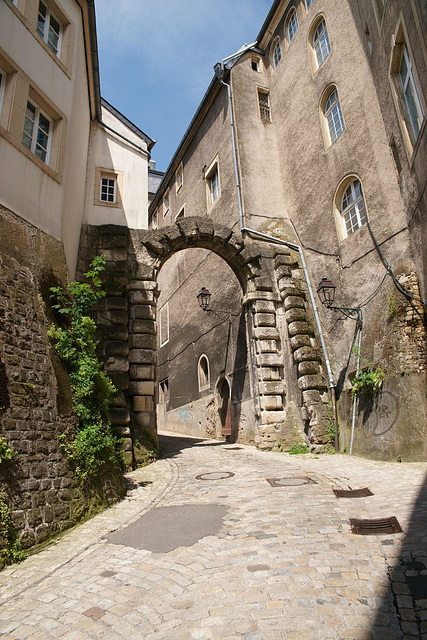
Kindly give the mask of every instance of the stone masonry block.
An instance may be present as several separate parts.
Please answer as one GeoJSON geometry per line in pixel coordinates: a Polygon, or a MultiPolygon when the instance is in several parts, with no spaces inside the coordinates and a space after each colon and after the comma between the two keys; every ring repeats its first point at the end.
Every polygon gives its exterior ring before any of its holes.
{"type": "Polygon", "coordinates": [[[129,347],[128,342],[120,341],[111,341],[107,342],[105,351],[107,356],[127,356],[129,352],[129,347]]]}
{"type": "Polygon", "coordinates": [[[116,389],[125,390],[128,388],[129,382],[129,376],[127,372],[113,372],[109,371],[109,376],[114,385],[116,389]]]}
{"type": "Polygon", "coordinates": [[[281,395],[285,392],[284,385],[282,381],[272,381],[270,382],[261,382],[259,386],[260,393],[264,395],[281,395]]]}
{"type": "Polygon", "coordinates": [[[311,404],[317,404],[322,402],[320,392],[316,389],[313,389],[309,390],[303,390],[302,395],[303,403],[308,405],[311,404]]]}
{"type": "Polygon", "coordinates": [[[109,412],[109,417],[111,422],[113,426],[126,425],[130,422],[130,417],[129,412],[127,408],[110,407],[109,412]]]}
{"type": "Polygon", "coordinates": [[[262,367],[257,371],[259,371],[259,375],[261,380],[266,381],[277,381],[281,379],[281,376],[279,367],[262,367]]]}
{"type": "Polygon", "coordinates": [[[155,324],[154,320],[148,319],[136,319],[131,321],[131,333],[142,334],[146,333],[155,334],[155,324]]]}
{"type": "Polygon", "coordinates": [[[215,223],[214,226],[214,239],[219,241],[221,244],[225,244],[231,236],[232,234],[232,230],[224,225],[223,225],[219,223],[215,223]]]}
{"type": "Polygon", "coordinates": [[[256,327],[253,332],[255,339],[266,340],[279,340],[279,333],[277,327],[256,327]]]}
{"type": "Polygon", "coordinates": [[[129,381],[129,387],[128,391],[129,395],[141,396],[145,395],[149,396],[154,394],[154,381],[129,381]]]}
{"type": "Polygon", "coordinates": [[[278,424],[282,423],[285,419],[286,415],[284,411],[278,410],[280,411],[261,411],[261,417],[262,425],[267,425],[278,424]]]}
{"type": "Polygon", "coordinates": [[[155,415],[154,411],[144,411],[140,412],[135,412],[134,416],[135,418],[136,424],[144,429],[154,429],[155,425],[155,415]]]}
{"type": "Polygon", "coordinates": [[[255,323],[257,327],[262,326],[266,326],[275,327],[276,325],[276,317],[274,313],[259,313],[255,314],[255,323]]]}
{"type": "Polygon", "coordinates": [[[298,334],[303,334],[312,335],[313,331],[312,327],[306,322],[302,321],[291,322],[288,326],[288,330],[291,337],[298,334]]]}
{"type": "Polygon", "coordinates": [[[129,368],[129,362],[127,357],[108,357],[105,362],[105,368],[107,372],[118,372],[123,373],[128,372],[129,368]]]}
{"type": "Polygon", "coordinates": [[[291,268],[286,265],[282,265],[277,268],[276,269],[276,275],[277,279],[280,279],[284,277],[291,277],[291,268]]]}
{"type": "Polygon", "coordinates": [[[154,380],[154,366],[147,364],[137,365],[131,363],[129,371],[130,378],[133,380],[154,380]]]}
{"type": "Polygon", "coordinates": [[[132,348],[146,348],[155,349],[156,345],[156,340],[154,334],[132,334],[130,337],[130,344],[132,348]]]}
{"type": "Polygon", "coordinates": [[[260,400],[261,406],[262,411],[274,411],[283,409],[283,403],[282,396],[261,396],[260,400]]]}
{"type": "Polygon", "coordinates": [[[270,367],[268,366],[277,367],[283,367],[283,360],[279,355],[270,353],[263,353],[256,356],[257,365],[263,367],[270,367]]]}
{"type": "Polygon", "coordinates": [[[254,278],[254,284],[258,291],[271,291],[272,289],[272,282],[269,276],[265,275],[261,275],[263,276],[258,276],[254,278]]]}
{"type": "Polygon", "coordinates": [[[198,225],[198,234],[200,238],[211,238],[214,234],[214,226],[212,220],[205,218],[199,217],[197,227],[198,225]]]}
{"type": "Polygon", "coordinates": [[[278,345],[276,341],[274,340],[261,340],[258,342],[259,350],[262,352],[271,352],[275,353],[278,352],[278,345]]]}
{"type": "Polygon", "coordinates": [[[259,247],[251,244],[247,244],[241,252],[239,257],[243,262],[248,263],[256,261],[260,259],[261,253],[259,247]]]}
{"type": "Polygon", "coordinates": [[[136,278],[131,281],[128,286],[129,290],[134,291],[157,291],[157,282],[153,280],[144,278],[139,278],[141,279],[136,278]]]}
{"type": "Polygon", "coordinates": [[[131,319],[155,319],[155,308],[150,304],[142,304],[140,305],[133,305],[131,308],[131,319]]]}
{"type": "Polygon", "coordinates": [[[102,252],[108,262],[127,261],[128,256],[127,251],[127,246],[123,247],[116,247],[109,249],[102,249],[102,252]]]}
{"type": "Polygon", "coordinates": [[[132,304],[147,304],[155,302],[155,298],[153,290],[135,290],[131,291],[130,298],[132,304]]]}
{"type": "Polygon", "coordinates": [[[285,317],[286,321],[288,324],[299,321],[306,321],[306,312],[304,308],[292,308],[285,312],[285,317]]]}
{"type": "Polygon", "coordinates": [[[311,360],[315,360],[320,361],[320,355],[317,349],[310,347],[303,346],[296,350],[293,354],[295,362],[301,362],[305,360],[307,361],[311,360]]]}
{"type": "Polygon", "coordinates": [[[298,379],[298,386],[301,390],[316,389],[322,389],[326,388],[326,383],[323,377],[319,374],[320,375],[309,375],[303,376],[298,379]]]}
{"type": "Polygon", "coordinates": [[[301,348],[299,347],[307,346],[311,346],[311,340],[309,335],[301,334],[294,336],[290,338],[290,345],[293,351],[294,350],[301,348]]]}
{"type": "Polygon", "coordinates": [[[152,396],[133,396],[133,410],[136,412],[145,412],[147,411],[152,412],[154,409],[154,401],[152,396]]]}
{"type": "Polygon", "coordinates": [[[155,364],[157,355],[155,351],[151,349],[131,349],[129,352],[129,363],[136,364],[155,364]]]}
{"type": "Polygon", "coordinates": [[[254,302],[254,307],[256,312],[258,313],[262,312],[275,313],[275,305],[273,301],[271,300],[259,299],[254,302]]]}
{"type": "Polygon", "coordinates": [[[305,307],[305,303],[303,297],[301,296],[292,295],[288,295],[284,300],[284,304],[285,310],[288,310],[292,308],[303,308],[305,307]]]}
{"type": "Polygon", "coordinates": [[[127,311],[117,310],[111,312],[111,322],[115,325],[127,325],[128,321],[128,316],[127,311]]]}
{"type": "Polygon", "coordinates": [[[319,372],[319,362],[317,361],[303,361],[298,363],[298,375],[301,376],[307,375],[318,374],[319,372]]]}
{"type": "Polygon", "coordinates": [[[109,310],[123,310],[127,311],[127,306],[128,304],[126,299],[124,298],[119,297],[115,296],[107,296],[106,301],[106,309],[109,310]]]}

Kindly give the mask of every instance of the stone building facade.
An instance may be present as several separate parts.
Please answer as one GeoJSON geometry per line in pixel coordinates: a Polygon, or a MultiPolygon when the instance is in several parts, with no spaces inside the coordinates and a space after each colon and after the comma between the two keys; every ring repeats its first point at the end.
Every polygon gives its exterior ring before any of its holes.
{"type": "Polygon", "coordinates": [[[342,446],[353,452],[385,459],[425,459],[426,383],[425,313],[426,285],[425,261],[426,107],[426,16],[423,2],[360,0],[356,3],[333,0],[275,1],[255,42],[217,64],[214,77],[172,161],[150,207],[150,226],[160,235],[167,224],[181,225],[185,217],[200,216],[228,226],[246,242],[257,242],[268,254],[275,243],[291,252],[276,269],[269,308],[275,310],[274,340],[268,348],[266,330],[260,339],[240,283],[228,275],[229,266],[214,256],[178,254],[159,271],[159,416],[162,425],[203,435],[210,432],[221,433],[222,379],[237,376],[235,362],[246,371],[243,386],[230,400],[235,414],[233,429],[240,439],[265,445],[265,380],[252,364],[266,355],[277,360],[275,402],[283,402],[284,419],[269,429],[269,443],[307,441],[314,450],[328,442],[332,421],[331,394],[336,396],[342,446]],[[377,397],[353,405],[349,390],[358,365],[354,347],[358,348],[362,368],[372,362],[386,372],[383,390],[377,397]],[[203,285],[213,292],[211,308],[231,311],[234,352],[248,355],[223,364],[230,333],[227,321],[212,332],[205,314],[197,308],[196,294],[203,285]],[[360,308],[364,327],[335,310],[323,308],[318,297],[309,295],[326,275],[336,286],[335,306],[360,308]],[[301,360],[301,349],[314,348],[319,355],[301,360]],[[281,296],[289,288],[300,295],[281,296]],[[199,386],[209,371],[209,384],[199,386]],[[304,311],[310,323],[299,317],[304,311]],[[413,407],[418,416],[414,427],[413,407]]]}

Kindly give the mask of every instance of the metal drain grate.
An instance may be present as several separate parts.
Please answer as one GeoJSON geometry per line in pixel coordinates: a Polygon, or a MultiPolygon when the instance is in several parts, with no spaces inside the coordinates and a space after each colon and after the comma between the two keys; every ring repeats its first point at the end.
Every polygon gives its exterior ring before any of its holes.
{"type": "Polygon", "coordinates": [[[374,535],[391,534],[403,532],[395,516],[392,517],[379,519],[368,520],[350,519],[351,530],[353,534],[362,535],[374,535]]]}
{"type": "Polygon", "coordinates": [[[222,472],[208,472],[200,474],[196,476],[196,479],[205,480],[216,480],[229,478],[234,476],[235,474],[231,472],[227,472],[226,471],[222,472]]]}
{"type": "Polygon", "coordinates": [[[346,490],[342,490],[334,489],[333,491],[337,498],[353,498],[366,497],[374,495],[369,488],[361,488],[363,489],[346,490]]]}
{"type": "Polygon", "coordinates": [[[273,487],[296,486],[311,484],[318,484],[310,478],[306,477],[288,477],[286,478],[266,478],[267,482],[273,487]]]}

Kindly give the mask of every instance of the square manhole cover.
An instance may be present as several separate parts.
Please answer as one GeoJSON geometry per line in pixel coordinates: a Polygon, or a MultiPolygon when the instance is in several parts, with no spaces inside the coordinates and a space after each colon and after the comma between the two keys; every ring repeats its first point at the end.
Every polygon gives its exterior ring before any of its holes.
{"type": "Polygon", "coordinates": [[[387,518],[367,520],[351,519],[350,520],[351,529],[353,534],[362,535],[373,535],[392,534],[402,532],[400,525],[395,516],[387,518]]]}
{"type": "Polygon", "coordinates": [[[334,489],[333,491],[337,498],[356,498],[372,496],[373,494],[369,488],[364,488],[360,489],[348,490],[344,490],[334,489]]]}
{"type": "Polygon", "coordinates": [[[310,478],[306,477],[286,477],[284,478],[268,478],[266,479],[272,487],[298,486],[312,484],[318,484],[310,478]]]}

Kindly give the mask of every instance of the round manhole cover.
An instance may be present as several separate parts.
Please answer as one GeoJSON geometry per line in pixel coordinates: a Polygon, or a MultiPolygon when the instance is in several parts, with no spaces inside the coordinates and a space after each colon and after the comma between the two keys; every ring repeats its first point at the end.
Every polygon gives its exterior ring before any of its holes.
{"type": "Polygon", "coordinates": [[[273,487],[278,486],[296,486],[310,484],[315,484],[314,481],[307,477],[290,477],[286,478],[282,478],[266,479],[273,487]]]}
{"type": "Polygon", "coordinates": [[[196,476],[196,479],[205,480],[211,480],[224,479],[235,476],[234,475],[234,474],[235,473],[222,471],[223,472],[209,472],[200,474],[196,476]]]}

